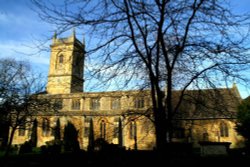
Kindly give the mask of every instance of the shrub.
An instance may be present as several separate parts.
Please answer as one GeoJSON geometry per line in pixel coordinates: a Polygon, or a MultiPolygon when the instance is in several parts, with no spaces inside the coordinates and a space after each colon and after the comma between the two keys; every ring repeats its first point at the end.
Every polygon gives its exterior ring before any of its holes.
{"type": "Polygon", "coordinates": [[[25,143],[21,145],[19,153],[22,154],[27,153],[31,153],[32,151],[32,147],[30,142],[26,141],[25,143]]]}

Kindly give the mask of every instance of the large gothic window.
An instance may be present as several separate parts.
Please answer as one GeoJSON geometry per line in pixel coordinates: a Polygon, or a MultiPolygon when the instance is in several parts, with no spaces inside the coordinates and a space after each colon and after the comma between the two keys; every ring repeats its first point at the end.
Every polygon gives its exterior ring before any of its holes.
{"type": "Polygon", "coordinates": [[[48,119],[44,118],[43,117],[42,124],[42,132],[43,136],[49,136],[50,134],[50,121],[48,119]]]}
{"type": "Polygon", "coordinates": [[[129,127],[129,138],[131,139],[135,139],[137,136],[137,131],[136,122],[135,121],[131,121],[129,127]]]}
{"type": "Polygon", "coordinates": [[[229,135],[229,130],[227,124],[224,122],[223,121],[220,125],[220,136],[223,137],[228,137],[229,135]]]}
{"type": "Polygon", "coordinates": [[[84,137],[87,138],[89,137],[90,130],[90,126],[91,118],[85,118],[84,125],[84,137]]]}
{"type": "Polygon", "coordinates": [[[113,136],[114,138],[118,138],[119,136],[119,117],[118,117],[114,119],[114,131],[113,136]]]}
{"type": "Polygon", "coordinates": [[[24,123],[20,125],[19,128],[18,135],[21,136],[25,136],[25,123],[24,123]]]}

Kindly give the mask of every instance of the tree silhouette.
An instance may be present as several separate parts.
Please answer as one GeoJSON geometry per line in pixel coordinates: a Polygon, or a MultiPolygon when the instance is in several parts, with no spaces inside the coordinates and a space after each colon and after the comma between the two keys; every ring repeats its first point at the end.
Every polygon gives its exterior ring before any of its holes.
{"type": "Polygon", "coordinates": [[[59,142],[61,139],[61,135],[60,124],[60,120],[58,117],[54,131],[54,134],[55,142],[59,142]]]}
{"type": "Polygon", "coordinates": [[[30,143],[32,147],[36,147],[37,145],[37,119],[36,119],[33,121],[33,125],[31,130],[31,134],[30,143]]]}
{"type": "Polygon", "coordinates": [[[93,121],[91,117],[90,122],[89,132],[88,143],[88,151],[93,151],[94,149],[94,141],[95,143],[94,136],[93,121]]]}
{"type": "Polygon", "coordinates": [[[78,132],[75,127],[71,122],[67,122],[69,123],[65,126],[64,132],[64,136],[63,140],[64,144],[64,150],[67,151],[71,151],[76,152],[80,150],[78,139],[78,132]]]}
{"type": "Polygon", "coordinates": [[[30,69],[30,65],[26,62],[21,61],[17,61],[13,59],[1,59],[0,62],[0,100],[1,98],[0,107],[1,108],[0,115],[1,121],[6,124],[9,128],[9,134],[8,143],[5,152],[5,156],[8,156],[16,130],[20,129],[24,131],[27,124],[33,123],[34,117],[41,111],[46,111],[51,109],[50,106],[49,100],[45,99],[39,99],[32,95],[39,93],[44,90],[44,86],[41,81],[41,75],[34,74],[30,69]]]}
{"type": "Polygon", "coordinates": [[[242,135],[246,140],[245,142],[248,149],[250,150],[250,99],[249,97],[243,101],[239,106],[238,108],[237,119],[236,129],[238,133],[242,135]]]}
{"type": "Polygon", "coordinates": [[[119,130],[118,128],[118,143],[121,148],[123,145],[123,134],[122,125],[122,121],[120,117],[119,116],[119,121],[118,126],[119,130]]]}

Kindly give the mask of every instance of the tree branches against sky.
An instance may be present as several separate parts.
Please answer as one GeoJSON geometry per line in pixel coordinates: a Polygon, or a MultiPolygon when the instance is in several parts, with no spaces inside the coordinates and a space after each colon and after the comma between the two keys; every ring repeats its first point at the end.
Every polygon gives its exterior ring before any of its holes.
{"type": "MultiPolygon", "coordinates": [[[[15,1],[17,0],[0,0],[0,48],[2,52],[0,53],[0,57],[12,57],[17,58],[23,60],[28,60],[32,62],[35,68],[39,68],[43,71],[46,76],[48,72],[49,58],[49,51],[37,54],[37,46],[34,42],[34,39],[44,41],[51,39],[56,28],[55,26],[46,23],[41,21],[36,12],[34,12],[32,5],[29,0],[15,1]]],[[[238,13],[249,12],[249,8],[250,2],[247,0],[240,0],[238,1],[232,1],[232,7],[234,11],[238,13]]],[[[248,88],[242,87],[239,85],[242,97],[246,97],[249,93],[248,92],[248,88]]],[[[77,32],[77,36],[82,42],[82,34],[84,34],[84,29],[80,29],[75,32],[77,32]]],[[[92,47],[88,41],[89,37],[88,34],[85,34],[86,42],[86,48],[88,49],[92,47]]],[[[50,1],[46,1],[46,3],[52,2],[55,4],[62,4],[62,1],[50,1]]],[[[51,41],[47,41],[49,42],[44,45],[48,48],[51,41]]],[[[60,36],[66,36],[69,34],[65,33],[60,36]]]]}

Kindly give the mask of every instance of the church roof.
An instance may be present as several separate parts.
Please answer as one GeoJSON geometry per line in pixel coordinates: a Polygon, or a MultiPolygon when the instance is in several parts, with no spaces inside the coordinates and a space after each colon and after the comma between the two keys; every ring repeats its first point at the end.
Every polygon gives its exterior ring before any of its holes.
{"type": "MultiPolygon", "coordinates": [[[[224,88],[196,90],[188,90],[184,92],[183,99],[178,111],[176,113],[175,118],[178,119],[219,119],[223,118],[228,119],[235,119],[236,117],[237,108],[240,103],[242,100],[237,89],[237,87],[234,87],[230,88],[224,88]]],[[[173,93],[175,106],[176,105],[177,105],[179,98],[180,97],[182,92],[181,91],[177,91],[173,93]]]]}

